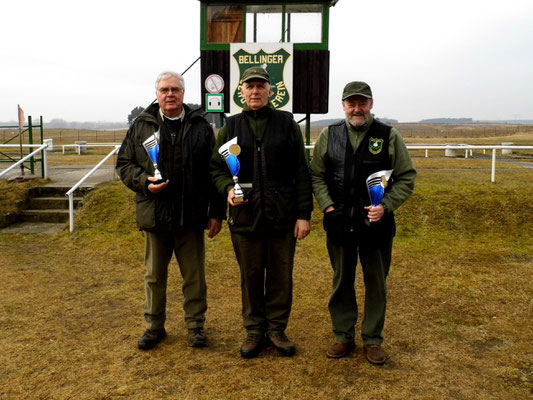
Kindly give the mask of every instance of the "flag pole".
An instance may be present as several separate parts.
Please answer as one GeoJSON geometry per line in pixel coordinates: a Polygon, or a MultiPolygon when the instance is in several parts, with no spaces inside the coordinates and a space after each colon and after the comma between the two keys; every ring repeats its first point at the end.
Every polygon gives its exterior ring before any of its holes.
{"type": "MultiPolygon", "coordinates": [[[[23,157],[22,136],[22,129],[24,122],[24,113],[19,104],[17,105],[18,109],[18,113],[19,131],[20,154],[20,156],[21,160],[23,157]]],[[[21,163],[21,175],[24,176],[24,163],[21,163]]]]}

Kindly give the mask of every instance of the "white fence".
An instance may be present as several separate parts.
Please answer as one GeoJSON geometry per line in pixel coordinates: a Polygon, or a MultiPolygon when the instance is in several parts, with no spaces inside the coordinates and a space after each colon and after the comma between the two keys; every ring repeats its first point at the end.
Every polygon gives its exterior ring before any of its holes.
{"type": "MultiPolygon", "coordinates": [[[[496,154],[497,150],[515,150],[524,149],[533,150],[533,146],[507,145],[468,145],[464,144],[452,145],[447,144],[441,145],[417,144],[406,144],[407,150],[425,150],[425,157],[428,157],[428,150],[440,150],[445,152],[451,150],[461,150],[465,151],[465,158],[468,158],[468,155],[472,156],[472,151],[475,150],[492,150],[491,173],[491,182],[495,182],[495,176],[496,154]]],[[[305,146],[306,149],[314,149],[314,143],[305,146]]]]}

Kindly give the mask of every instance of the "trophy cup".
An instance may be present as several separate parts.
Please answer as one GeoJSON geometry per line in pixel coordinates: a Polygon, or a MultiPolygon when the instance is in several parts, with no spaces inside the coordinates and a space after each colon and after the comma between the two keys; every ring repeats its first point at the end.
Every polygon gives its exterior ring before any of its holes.
{"type": "Polygon", "coordinates": [[[156,184],[160,184],[164,181],[160,172],[158,169],[159,147],[159,144],[157,140],[157,136],[158,132],[157,132],[151,136],[143,142],[143,146],[147,152],[150,158],[153,163],[155,171],[154,172],[154,176],[157,180],[156,184]]]}
{"type": "Polygon", "coordinates": [[[237,142],[237,137],[233,138],[221,146],[218,151],[220,155],[224,158],[232,175],[234,183],[234,196],[233,203],[242,203],[244,200],[244,194],[241,187],[238,183],[238,178],[237,176],[240,170],[240,165],[239,161],[237,157],[240,153],[241,149],[237,142]]]}
{"type": "MultiPolygon", "coordinates": [[[[383,170],[374,173],[369,176],[366,180],[366,182],[372,206],[375,207],[379,205],[384,195],[385,189],[392,174],[393,170],[383,170]]],[[[369,219],[370,224],[373,221],[369,219]]]]}

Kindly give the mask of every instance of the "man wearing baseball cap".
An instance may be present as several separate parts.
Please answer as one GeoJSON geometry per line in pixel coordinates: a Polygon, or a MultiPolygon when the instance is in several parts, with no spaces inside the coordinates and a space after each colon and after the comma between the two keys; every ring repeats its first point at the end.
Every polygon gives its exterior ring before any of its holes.
{"type": "Polygon", "coordinates": [[[355,348],[355,330],[358,314],[355,286],[355,273],[358,258],[361,263],[365,286],[364,316],[361,328],[363,347],[367,360],[371,363],[381,365],[387,360],[382,347],[386,307],[386,280],[390,267],[393,238],[395,234],[394,211],[413,193],[416,171],[404,142],[397,130],[376,120],[371,113],[373,106],[373,95],[370,87],[366,82],[356,81],[346,84],[342,94],[342,106],[347,118],[324,129],[317,140],[310,168],[314,194],[324,214],[323,226],[327,233],[327,246],[334,273],[329,308],[335,341],[326,352],[328,358],[340,358],[349,355],[355,348]],[[380,204],[372,207],[365,179],[370,175],[384,170],[393,170],[392,175],[380,204]]]}
{"type": "Polygon", "coordinates": [[[273,92],[270,85],[270,75],[262,66],[256,66],[246,69],[241,78],[242,85],[241,94],[246,104],[242,113],[229,117],[218,134],[211,162],[211,176],[220,193],[226,196],[230,206],[228,222],[234,249],[241,273],[242,313],[247,336],[240,349],[243,358],[252,358],[257,356],[265,344],[272,344],[282,356],[291,356],[295,354],[295,346],[285,333],[292,305],[292,274],[296,241],[305,238],[310,231],[310,218],[313,207],[312,190],[300,128],[290,113],[269,107],[269,98],[273,92]],[[234,182],[228,168],[218,152],[219,146],[236,137],[241,150],[238,158],[240,163],[239,184],[245,193],[245,202],[235,202],[234,182]]]}

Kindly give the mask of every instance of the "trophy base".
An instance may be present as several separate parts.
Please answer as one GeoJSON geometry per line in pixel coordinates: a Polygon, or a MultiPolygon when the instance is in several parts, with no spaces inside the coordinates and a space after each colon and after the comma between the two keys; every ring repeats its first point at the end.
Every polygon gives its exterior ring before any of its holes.
{"type": "Polygon", "coordinates": [[[243,203],[245,199],[244,200],[244,196],[238,196],[240,197],[235,197],[233,198],[233,202],[237,204],[243,203]]]}

